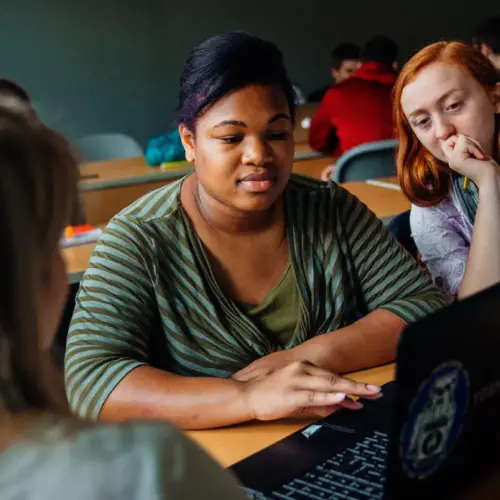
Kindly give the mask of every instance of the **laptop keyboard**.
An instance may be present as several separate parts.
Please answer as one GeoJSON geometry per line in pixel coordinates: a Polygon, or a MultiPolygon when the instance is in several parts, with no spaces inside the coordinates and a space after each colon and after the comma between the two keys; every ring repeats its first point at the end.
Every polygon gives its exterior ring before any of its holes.
{"type": "Polygon", "coordinates": [[[351,500],[382,499],[385,478],[388,438],[387,434],[380,432],[375,432],[371,435],[366,437],[351,448],[346,449],[320,464],[303,475],[284,485],[266,496],[260,493],[246,490],[249,498],[257,500],[288,500],[293,499],[328,500],[351,500]]]}

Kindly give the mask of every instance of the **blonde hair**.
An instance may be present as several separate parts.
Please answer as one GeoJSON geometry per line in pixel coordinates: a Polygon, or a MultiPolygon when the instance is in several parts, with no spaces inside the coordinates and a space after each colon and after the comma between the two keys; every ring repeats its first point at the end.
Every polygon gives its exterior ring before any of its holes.
{"type": "Polygon", "coordinates": [[[38,302],[43,283],[47,276],[64,228],[68,221],[76,196],[78,173],[76,158],[70,145],[62,136],[46,127],[37,120],[19,114],[0,106],[0,211],[2,219],[2,239],[0,250],[0,415],[6,416],[21,412],[44,411],[62,414],[69,413],[64,391],[63,376],[53,367],[50,352],[41,350],[38,328],[38,302]]]}

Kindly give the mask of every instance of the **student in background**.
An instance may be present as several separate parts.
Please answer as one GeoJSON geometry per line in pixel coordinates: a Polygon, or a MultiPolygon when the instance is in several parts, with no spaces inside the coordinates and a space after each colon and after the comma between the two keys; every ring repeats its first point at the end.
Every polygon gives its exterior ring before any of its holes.
{"type": "Polygon", "coordinates": [[[443,300],[431,281],[394,240],[373,213],[343,188],[291,175],[294,158],[294,94],[277,46],[245,33],[237,32],[211,37],[192,50],[181,74],[178,121],[187,159],[194,163],[196,172],[144,197],[112,219],[97,245],[81,285],[68,338],[65,363],[67,395],[73,410],[83,417],[114,420],[139,417],[167,419],[185,428],[219,427],[246,421],[325,415],[342,407],[358,409],[345,393],[378,398],[380,389],[356,383],[337,375],[394,360],[397,339],[405,325],[441,307],[443,300]]]}
{"type": "Polygon", "coordinates": [[[473,35],[473,45],[479,50],[491,61],[496,68],[500,71],[500,17],[493,17],[478,26],[473,35]]]}
{"type": "MultiPolygon", "coordinates": [[[[392,138],[394,133],[392,115],[392,90],[396,75],[398,48],[395,42],[384,36],[375,36],[367,42],[362,51],[363,62],[350,78],[327,91],[312,121],[309,131],[309,143],[312,148],[330,155],[339,156],[352,148],[361,144],[392,138]]],[[[331,174],[331,169],[326,169],[322,178],[328,178],[331,174]]]]}
{"type": "Polygon", "coordinates": [[[132,423],[124,425],[98,425],[78,421],[71,416],[64,393],[63,377],[52,364],[50,349],[67,293],[67,274],[58,242],[68,220],[75,196],[78,171],[76,160],[67,141],[37,121],[0,106],[0,210],[2,214],[2,233],[0,279],[0,499],[63,499],[85,500],[101,498],[154,499],[222,498],[228,500],[243,498],[233,478],[177,430],[168,424],[132,423]]]}
{"type": "Polygon", "coordinates": [[[500,86],[497,71],[488,58],[470,46],[459,42],[439,42],[422,49],[404,67],[395,86],[394,101],[397,131],[400,143],[397,159],[399,179],[404,192],[413,204],[410,218],[413,237],[424,262],[435,280],[450,300],[465,297],[500,281],[500,190],[499,141],[500,86]]]}
{"type": "Polygon", "coordinates": [[[356,45],[352,43],[341,43],[332,50],[330,57],[330,69],[332,80],[332,84],[328,86],[311,93],[308,97],[308,102],[320,102],[329,88],[334,85],[342,82],[348,79],[358,68],[360,64],[360,48],[356,45]]]}

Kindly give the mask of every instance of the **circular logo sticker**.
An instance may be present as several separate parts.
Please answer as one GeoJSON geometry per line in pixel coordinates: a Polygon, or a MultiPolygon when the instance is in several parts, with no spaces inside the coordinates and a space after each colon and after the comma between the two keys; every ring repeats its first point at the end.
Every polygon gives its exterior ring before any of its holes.
{"type": "Polygon", "coordinates": [[[411,405],[407,420],[402,431],[400,446],[400,451],[403,468],[408,476],[418,478],[426,477],[433,474],[450,453],[461,432],[464,417],[467,411],[469,400],[469,381],[468,376],[461,363],[453,361],[439,366],[421,386],[411,405]]]}

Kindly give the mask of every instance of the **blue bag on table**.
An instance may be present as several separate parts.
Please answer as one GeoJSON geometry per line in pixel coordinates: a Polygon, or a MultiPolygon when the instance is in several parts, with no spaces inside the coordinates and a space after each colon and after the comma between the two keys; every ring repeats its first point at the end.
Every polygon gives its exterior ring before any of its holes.
{"type": "Polygon", "coordinates": [[[178,130],[174,129],[166,134],[149,140],[146,149],[145,156],[147,164],[151,166],[158,166],[164,163],[185,160],[185,152],[181,142],[180,136],[178,130]]]}

